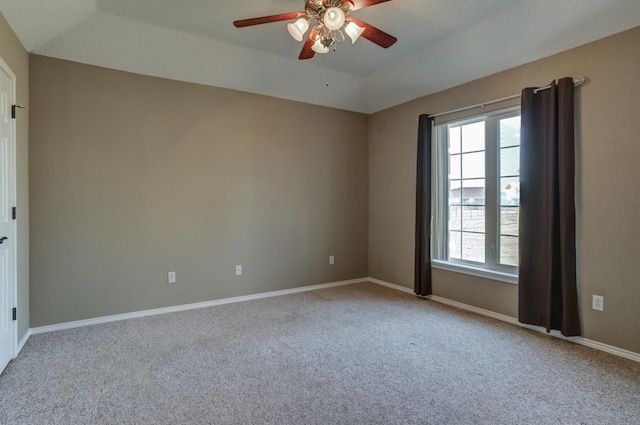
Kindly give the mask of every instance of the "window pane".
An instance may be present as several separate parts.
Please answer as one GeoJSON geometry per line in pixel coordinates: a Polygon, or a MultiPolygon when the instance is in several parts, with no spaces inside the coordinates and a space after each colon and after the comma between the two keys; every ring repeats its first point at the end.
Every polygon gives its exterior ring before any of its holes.
{"type": "Polygon", "coordinates": [[[501,168],[500,173],[501,176],[508,176],[519,175],[519,169],[520,147],[511,147],[509,148],[504,148],[500,149],[500,164],[501,168]]]}
{"type": "Polygon", "coordinates": [[[485,205],[485,179],[473,179],[471,180],[466,180],[462,181],[462,204],[473,205],[485,205]]]}
{"type": "Polygon", "coordinates": [[[515,116],[517,117],[513,117],[500,120],[500,147],[518,146],[520,143],[520,116],[515,116]]]}
{"type": "Polygon", "coordinates": [[[460,179],[461,177],[461,166],[460,159],[461,161],[460,155],[451,155],[449,161],[449,179],[460,179]]]}
{"type": "Polygon", "coordinates": [[[461,216],[461,207],[458,205],[453,205],[449,207],[449,230],[461,230],[462,217],[461,216]]]}
{"type": "Polygon", "coordinates": [[[463,154],[462,157],[462,178],[485,178],[485,152],[475,152],[477,153],[463,154]]]}
{"type": "Polygon", "coordinates": [[[484,234],[462,233],[462,259],[472,261],[480,262],[485,263],[485,257],[484,253],[485,249],[485,238],[484,234]]]}
{"type": "Polygon", "coordinates": [[[519,205],[520,189],[519,184],[519,179],[516,177],[509,177],[505,178],[500,178],[500,205],[519,205]]]}
{"type": "Polygon", "coordinates": [[[484,150],[485,148],[485,125],[484,121],[479,122],[462,126],[462,152],[466,152],[484,150]]]}
{"type": "Polygon", "coordinates": [[[518,236],[519,207],[501,207],[500,212],[501,212],[500,219],[500,235],[509,235],[518,236]]]}
{"type": "Polygon", "coordinates": [[[518,238],[511,236],[500,236],[500,263],[505,265],[518,266],[518,238]]]}
{"type": "Polygon", "coordinates": [[[520,116],[511,116],[514,112],[487,113],[488,119],[475,118],[436,126],[436,141],[438,145],[437,172],[437,202],[438,210],[434,212],[436,231],[434,235],[434,257],[456,263],[468,262],[477,267],[484,267],[504,272],[518,266],[518,242],[520,187],[520,116]],[[491,159],[487,156],[487,152],[498,157],[491,159]],[[487,159],[492,169],[486,168],[487,159]],[[487,245],[491,246],[492,250],[486,250],[487,245]],[[485,233],[488,228],[492,234],[485,233]]]}
{"type": "Polygon", "coordinates": [[[460,128],[458,125],[457,127],[453,127],[449,129],[449,153],[452,154],[460,153],[460,128]]]}
{"type": "Polygon", "coordinates": [[[461,196],[461,180],[450,180],[449,185],[449,205],[459,205],[461,200],[460,198],[461,196]]]}
{"type": "Polygon", "coordinates": [[[453,258],[460,259],[461,257],[461,233],[452,231],[449,234],[449,258],[453,258]]]}
{"type": "Polygon", "coordinates": [[[462,230],[470,231],[483,232],[485,231],[485,208],[476,206],[462,206],[462,230]]]}

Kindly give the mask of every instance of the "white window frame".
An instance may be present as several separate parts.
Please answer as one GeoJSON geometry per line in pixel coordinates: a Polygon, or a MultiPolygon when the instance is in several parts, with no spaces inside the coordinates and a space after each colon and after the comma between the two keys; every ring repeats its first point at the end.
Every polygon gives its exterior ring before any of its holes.
{"type": "Polygon", "coordinates": [[[433,127],[432,166],[433,172],[432,187],[432,239],[431,243],[432,267],[475,276],[516,284],[518,283],[518,267],[500,264],[498,251],[500,206],[499,120],[520,115],[520,105],[480,115],[440,122],[433,127]],[[485,262],[482,263],[448,257],[449,193],[449,156],[448,147],[449,127],[469,124],[485,120],[485,262]]]}

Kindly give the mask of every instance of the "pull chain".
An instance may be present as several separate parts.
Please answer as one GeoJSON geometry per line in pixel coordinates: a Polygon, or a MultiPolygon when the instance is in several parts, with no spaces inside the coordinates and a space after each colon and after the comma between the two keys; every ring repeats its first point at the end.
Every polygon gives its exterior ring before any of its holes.
{"type": "MultiPolygon", "coordinates": [[[[326,87],[329,87],[330,83],[329,82],[329,70],[328,66],[329,58],[329,53],[330,53],[329,51],[326,55],[325,60],[325,72],[327,75],[326,87]]],[[[335,48],[334,46],[334,50],[335,52],[335,48]]]]}

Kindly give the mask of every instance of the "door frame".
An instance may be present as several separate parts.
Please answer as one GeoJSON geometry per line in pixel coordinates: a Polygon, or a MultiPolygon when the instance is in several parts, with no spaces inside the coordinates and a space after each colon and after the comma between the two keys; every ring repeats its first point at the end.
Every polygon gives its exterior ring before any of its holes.
{"type": "MultiPolygon", "coordinates": [[[[17,130],[16,119],[11,119],[12,138],[9,140],[11,157],[10,162],[11,169],[10,174],[11,181],[8,186],[11,193],[10,201],[13,207],[17,206],[16,199],[17,201],[17,160],[16,156],[17,148],[17,130]]],[[[13,289],[13,304],[16,309],[18,304],[17,269],[17,240],[18,236],[17,227],[17,217],[12,221],[13,231],[13,238],[11,249],[12,249],[13,275],[10,279],[13,289]]],[[[11,78],[11,95],[10,106],[16,104],[17,100],[16,93],[17,80],[14,72],[0,55],[0,67],[11,78]]],[[[13,353],[12,358],[15,359],[19,353],[18,328],[19,316],[16,314],[16,319],[13,324],[13,353]]]]}

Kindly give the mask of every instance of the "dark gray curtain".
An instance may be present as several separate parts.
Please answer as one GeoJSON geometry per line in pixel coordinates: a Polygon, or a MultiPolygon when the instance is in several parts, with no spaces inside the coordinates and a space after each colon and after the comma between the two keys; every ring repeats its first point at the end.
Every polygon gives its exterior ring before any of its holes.
{"type": "Polygon", "coordinates": [[[571,78],[563,78],[556,83],[552,81],[550,89],[542,90],[535,94],[533,88],[527,88],[522,91],[521,114],[520,192],[519,250],[520,255],[519,278],[519,322],[546,327],[548,333],[552,329],[560,330],[564,336],[580,336],[576,279],[575,216],[574,185],[575,166],[574,161],[574,87],[571,78]]]}
{"type": "Polygon", "coordinates": [[[418,295],[423,296],[432,295],[430,240],[431,234],[431,188],[432,164],[431,160],[432,154],[432,127],[433,119],[424,114],[419,116],[417,152],[416,210],[415,241],[415,259],[414,292],[418,295]]]}

